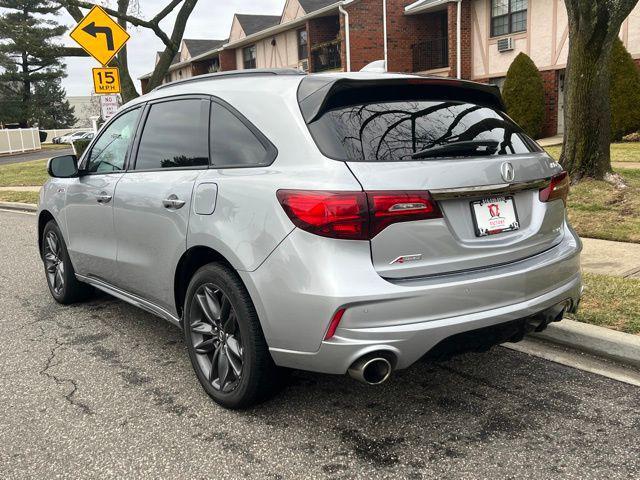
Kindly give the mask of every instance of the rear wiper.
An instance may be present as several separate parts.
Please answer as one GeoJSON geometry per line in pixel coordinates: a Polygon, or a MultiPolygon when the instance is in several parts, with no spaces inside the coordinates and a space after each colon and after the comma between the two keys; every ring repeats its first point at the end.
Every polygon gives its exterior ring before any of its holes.
{"type": "Polygon", "coordinates": [[[453,142],[433,147],[417,152],[412,155],[412,159],[420,159],[440,157],[444,156],[447,154],[454,154],[462,156],[480,154],[493,155],[497,150],[500,142],[491,140],[474,140],[472,141],[465,141],[453,142]]]}

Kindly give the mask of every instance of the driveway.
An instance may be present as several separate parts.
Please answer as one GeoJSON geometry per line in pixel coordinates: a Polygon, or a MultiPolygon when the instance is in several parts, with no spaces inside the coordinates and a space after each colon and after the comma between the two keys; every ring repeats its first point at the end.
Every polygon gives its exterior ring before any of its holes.
{"type": "Polygon", "coordinates": [[[430,478],[449,479],[508,478],[547,479],[551,478],[616,479],[638,478],[640,470],[640,389],[499,347],[490,353],[467,355],[445,363],[422,363],[399,373],[381,388],[364,387],[347,378],[294,372],[279,397],[246,412],[229,412],[213,404],[202,390],[192,372],[179,330],[144,312],[105,295],[75,307],[60,307],[50,298],[36,252],[35,216],[0,211],[0,416],[0,478],[225,478],[285,479],[294,478],[430,478]]]}
{"type": "Polygon", "coordinates": [[[6,155],[0,156],[0,165],[7,164],[18,163],[49,158],[54,156],[69,155],[73,154],[73,148],[63,149],[59,149],[43,148],[42,150],[12,155],[6,155]]]}

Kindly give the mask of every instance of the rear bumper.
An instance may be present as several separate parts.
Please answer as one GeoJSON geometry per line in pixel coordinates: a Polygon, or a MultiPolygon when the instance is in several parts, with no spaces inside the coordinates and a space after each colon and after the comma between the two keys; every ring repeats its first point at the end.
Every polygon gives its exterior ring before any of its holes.
{"type": "Polygon", "coordinates": [[[391,283],[381,278],[372,268],[368,243],[330,240],[296,230],[285,240],[257,271],[240,273],[255,303],[274,361],[280,366],[326,373],[343,374],[356,359],[370,352],[387,352],[394,357],[397,370],[408,367],[443,340],[457,334],[534,316],[563,302],[578,306],[581,294],[580,252],[582,247],[577,235],[567,227],[564,239],[560,244],[548,251],[531,258],[499,267],[466,273],[391,283]],[[341,306],[347,308],[334,338],[322,342],[332,316],[341,306]]]}

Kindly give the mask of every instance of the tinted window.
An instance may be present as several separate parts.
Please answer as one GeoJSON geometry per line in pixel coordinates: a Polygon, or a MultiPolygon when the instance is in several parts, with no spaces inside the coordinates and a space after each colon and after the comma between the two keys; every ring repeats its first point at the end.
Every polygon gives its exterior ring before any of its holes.
{"type": "Polygon", "coordinates": [[[263,165],[270,163],[269,153],[267,149],[251,130],[242,121],[226,108],[214,103],[212,107],[212,136],[211,143],[212,161],[215,167],[241,167],[263,165]]]}
{"type": "Polygon", "coordinates": [[[134,136],[140,111],[140,109],[135,109],[121,115],[110,124],[106,128],[100,135],[87,158],[87,162],[84,170],[90,173],[108,173],[123,170],[128,150],[134,136]]]}
{"type": "Polygon", "coordinates": [[[445,146],[457,142],[499,142],[493,155],[524,154],[538,149],[506,115],[489,107],[464,102],[419,100],[353,105],[334,109],[326,113],[318,120],[308,125],[322,152],[329,157],[342,160],[380,162],[412,160],[412,155],[423,150],[445,146]]]}
{"type": "Polygon", "coordinates": [[[188,99],[159,103],[151,106],[144,128],[139,147],[135,168],[137,170],[208,166],[208,126],[207,115],[209,102],[198,99],[188,99]]]}

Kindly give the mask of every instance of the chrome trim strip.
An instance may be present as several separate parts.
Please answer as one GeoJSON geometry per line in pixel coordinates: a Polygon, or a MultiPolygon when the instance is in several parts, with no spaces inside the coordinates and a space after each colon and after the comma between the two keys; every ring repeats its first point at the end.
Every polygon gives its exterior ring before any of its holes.
{"type": "Polygon", "coordinates": [[[475,197],[479,197],[487,195],[496,195],[514,193],[526,190],[541,189],[548,186],[552,178],[547,178],[524,182],[511,183],[466,187],[446,189],[429,190],[434,200],[446,200],[460,198],[475,197]]]}
{"type": "Polygon", "coordinates": [[[132,305],[142,309],[167,321],[181,328],[181,323],[179,319],[165,309],[154,304],[137,296],[116,287],[102,280],[92,277],[75,274],[76,278],[80,281],[91,285],[111,295],[132,305]]]}

